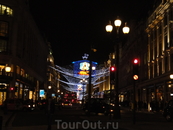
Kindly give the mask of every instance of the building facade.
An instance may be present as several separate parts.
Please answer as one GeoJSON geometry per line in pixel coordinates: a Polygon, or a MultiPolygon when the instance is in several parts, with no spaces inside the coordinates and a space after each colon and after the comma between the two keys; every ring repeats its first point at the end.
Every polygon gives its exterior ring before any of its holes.
{"type": "Polygon", "coordinates": [[[28,8],[27,1],[23,0],[0,0],[0,87],[0,105],[6,98],[10,98],[31,99],[38,100],[39,96],[39,89],[46,87],[46,83],[47,57],[48,53],[47,44],[41,35],[30,13],[28,8]],[[4,68],[8,66],[12,67],[10,72],[6,72],[4,68]]]}
{"type": "Polygon", "coordinates": [[[59,90],[61,90],[60,85],[60,81],[57,79],[60,79],[60,73],[51,67],[55,67],[54,59],[53,54],[50,43],[48,43],[49,51],[49,53],[47,59],[47,81],[48,81],[47,83],[47,87],[45,89],[45,93],[43,97],[41,98],[45,98],[50,97],[56,98],[58,99],[61,91],[59,90]]]}
{"type": "MultiPolygon", "coordinates": [[[[137,103],[137,108],[144,108],[149,111],[154,110],[163,110],[164,107],[170,99],[173,99],[173,81],[170,77],[173,73],[173,0],[158,0],[153,6],[153,10],[147,19],[143,21],[136,23],[133,20],[130,26],[130,33],[126,42],[124,43],[119,43],[120,47],[119,60],[119,85],[118,83],[119,91],[119,102],[126,102],[126,106],[130,106],[128,105],[132,102],[135,94],[135,100],[137,103]],[[136,81],[134,81],[133,76],[133,59],[139,59],[139,79],[136,81]]],[[[110,89],[108,83],[105,88],[110,89]]],[[[102,85],[102,89],[100,91],[104,90],[102,85]]]]}
{"type": "Polygon", "coordinates": [[[173,72],[173,52],[172,48],[173,42],[172,44],[173,30],[173,0],[161,0],[156,3],[153,10],[145,23],[139,25],[133,29],[130,35],[126,44],[122,49],[122,55],[120,63],[121,68],[120,69],[121,73],[120,74],[120,93],[119,97],[123,99],[122,101],[126,101],[131,102],[133,101],[133,95],[135,94],[138,109],[140,106],[149,110],[147,111],[154,110],[163,110],[164,107],[169,100],[172,99],[173,87],[173,83],[171,78],[170,80],[170,76],[173,72]],[[133,88],[134,86],[134,80],[132,79],[133,71],[133,65],[132,61],[134,58],[138,58],[140,62],[139,63],[139,80],[135,81],[135,92],[133,88]]]}

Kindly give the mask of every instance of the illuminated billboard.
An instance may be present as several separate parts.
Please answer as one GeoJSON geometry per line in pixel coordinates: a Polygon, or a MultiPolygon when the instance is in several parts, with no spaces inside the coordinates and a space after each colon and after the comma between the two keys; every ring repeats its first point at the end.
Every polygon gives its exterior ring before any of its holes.
{"type": "MultiPolygon", "coordinates": [[[[88,60],[79,60],[81,61],[77,61],[73,62],[74,66],[73,67],[74,76],[77,77],[81,75],[89,75],[89,72],[90,64],[88,60]]],[[[95,67],[96,68],[97,63],[96,62],[92,62],[92,67],[95,67]]],[[[92,70],[92,75],[96,74],[95,73],[95,70],[92,70]]]]}
{"type": "Polygon", "coordinates": [[[44,97],[44,90],[40,90],[39,95],[41,96],[39,97],[44,97]]]}

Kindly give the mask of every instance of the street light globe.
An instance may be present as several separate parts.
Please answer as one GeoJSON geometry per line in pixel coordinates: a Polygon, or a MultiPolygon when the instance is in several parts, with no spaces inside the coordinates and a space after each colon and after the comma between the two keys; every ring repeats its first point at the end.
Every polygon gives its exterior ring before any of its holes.
{"type": "Polygon", "coordinates": [[[170,74],[170,79],[173,79],[173,74],[170,74]]]}
{"type": "Polygon", "coordinates": [[[125,26],[123,28],[123,32],[124,34],[128,34],[130,30],[130,29],[127,25],[127,23],[125,23],[125,26]]]}
{"type": "Polygon", "coordinates": [[[96,70],[96,67],[94,66],[93,65],[92,70],[96,70]]]}
{"type": "Polygon", "coordinates": [[[109,24],[109,25],[106,26],[106,31],[108,32],[112,32],[113,28],[113,26],[109,24]]]}
{"type": "Polygon", "coordinates": [[[116,27],[120,27],[121,25],[121,20],[120,19],[116,19],[114,22],[114,24],[116,27]]]}
{"type": "Polygon", "coordinates": [[[12,71],[11,70],[11,67],[7,66],[6,68],[5,66],[5,71],[8,72],[12,71]]]}
{"type": "Polygon", "coordinates": [[[51,86],[48,86],[48,89],[51,89],[51,86]]]}

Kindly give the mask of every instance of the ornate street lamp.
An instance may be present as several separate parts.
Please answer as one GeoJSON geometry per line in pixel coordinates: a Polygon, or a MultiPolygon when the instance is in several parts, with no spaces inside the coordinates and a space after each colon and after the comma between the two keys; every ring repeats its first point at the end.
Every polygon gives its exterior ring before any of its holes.
{"type": "MultiPolygon", "coordinates": [[[[115,82],[114,88],[115,92],[115,102],[114,107],[115,105],[114,110],[114,118],[116,119],[120,119],[121,117],[120,113],[119,100],[119,94],[118,90],[119,92],[119,86],[118,88],[119,82],[119,73],[118,75],[119,69],[119,44],[117,41],[116,46],[116,51],[115,49],[116,55],[116,59],[115,63],[116,67],[115,76],[116,77],[115,82]]],[[[121,21],[118,17],[114,22],[115,28],[116,26],[117,35],[119,35],[119,30],[122,22],[121,21]]],[[[130,29],[127,25],[127,23],[125,23],[125,25],[122,29],[122,30],[124,34],[128,34],[130,30],[130,29]]],[[[110,21],[109,20],[109,24],[106,27],[106,31],[110,33],[112,32],[113,28],[113,27],[110,21]]],[[[119,38],[118,36],[117,38],[119,38]]]]}
{"type": "MultiPolygon", "coordinates": [[[[116,26],[117,34],[119,34],[119,29],[121,25],[121,20],[120,19],[116,19],[114,22],[115,28],[116,26]]],[[[130,28],[127,26],[127,22],[126,21],[125,25],[122,30],[124,34],[128,34],[130,32],[130,28]]],[[[111,22],[110,20],[108,26],[107,24],[105,30],[106,28],[106,32],[112,32],[113,31],[113,27],[111,23],[111,22]]]]}

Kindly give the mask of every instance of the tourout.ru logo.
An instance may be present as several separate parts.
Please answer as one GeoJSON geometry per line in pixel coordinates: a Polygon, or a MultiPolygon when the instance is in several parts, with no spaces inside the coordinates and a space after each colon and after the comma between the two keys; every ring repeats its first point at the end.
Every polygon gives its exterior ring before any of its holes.
{"type": "Polygon", "coordinates": [[[99,130],[112,128],[114,129],[118,129],[118,122],[110,122],[102,123],[100,120],[95,122],[91,122],[87,120],[83,120],[82,122],[67,122],[60,120],[55,120],[55,121],[57,124],[57,129],[79,129],[79,128],[86,129],[101,129],[99,130]]]}

